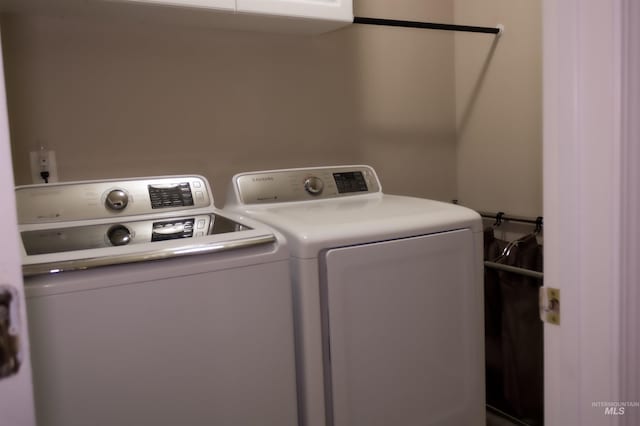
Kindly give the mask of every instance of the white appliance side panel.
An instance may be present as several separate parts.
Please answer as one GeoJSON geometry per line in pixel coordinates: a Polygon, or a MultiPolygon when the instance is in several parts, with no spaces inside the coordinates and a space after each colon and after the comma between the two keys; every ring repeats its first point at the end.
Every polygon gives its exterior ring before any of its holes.
{"type": "Polygon", "coordinates": [[[458,426],[484,425],[484,380],[482,282],[476,276],[476,246],[470,229],[330,250],[326,253],[326,297],[330,345],[331,391],[333,426],[442,425],[458,426]]]}
{"type": "Polygon", "coordinates": [[[296,340],[296,353],[299,407],[300,411],[300,426],[327,426],[325,419],[325,400],[322,339],[321,309],[318,268],[318,259],[300,259],[294,258],[291,265],[293,286],[296,340]]]}
{"type": "Polygon", "coordinates": [[[291,285],[287,260],[278,262],[76,292],[27,299],[31,331],[37,419],[39,426],[152,426],[205,425],[228,426],[297,425],[291,285]]]}

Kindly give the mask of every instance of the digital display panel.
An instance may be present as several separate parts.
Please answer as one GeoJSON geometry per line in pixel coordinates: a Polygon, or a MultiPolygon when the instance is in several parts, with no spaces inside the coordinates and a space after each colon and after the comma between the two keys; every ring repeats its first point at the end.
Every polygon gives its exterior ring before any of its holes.
{"type": "Polygon", "coordinates": [[[358,171],[353,172],[348,172],[334,173],[333,176],[339,193],[364,192],[368,191],[368,188],[362,172],[358,171]]]}
{"type": "Polygon", "coordinates": [[[149,185],[148,189],[151,202],[151,206],[153,209],[174,207],[193,206],[194,204],[193,196],[190,188],[189,183],[181,183],[176,185],[155,185],[149,185]]]}

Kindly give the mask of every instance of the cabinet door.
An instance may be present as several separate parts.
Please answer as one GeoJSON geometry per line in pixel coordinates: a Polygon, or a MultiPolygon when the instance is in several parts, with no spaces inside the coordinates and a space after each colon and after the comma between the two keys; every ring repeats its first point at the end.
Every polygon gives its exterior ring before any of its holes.
{"type": "MultiPolygon", "coordinates": [[[[156,5],[176,6],[209,9],[216,9],[234,11],[236,0],[125,0],[134,3],[144,3],[156,5]]],[[[116,0],[108,0],[112,2],[116,0]]]]}
{"type": "Polygon", "coordinates": [[[326,280],[323,284],[326,347],[329,352],[325,353],[328,412],[334,426],[380,426],[397,425],[484,426],[484,386],[482,282],[477,275],[477,257],[471,230],[460,230],[437,234],[330,250],[326,254],[326,280]]]}
{"type": "Polygon", "coordinates": [[[290,17],[310,18],[331,20],[349,22],[353,22],[353,15],[352,0],[237,0],[237,11],[240,12],[276,15],[290,17]]]}

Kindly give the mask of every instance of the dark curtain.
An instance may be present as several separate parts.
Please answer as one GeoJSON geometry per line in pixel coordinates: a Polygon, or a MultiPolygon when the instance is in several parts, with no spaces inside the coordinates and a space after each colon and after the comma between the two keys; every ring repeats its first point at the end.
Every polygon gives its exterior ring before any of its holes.
{"type": "MultiPolygon", "coordinates": [[[[543,425],[543,329],[538,310],[538,293],[543,280],[514,273],[485,268],[485,340],[487,403],[531,425],[543,425]]],[[[493,228],[487,228],[484,237],[484,256],[486,260],[537,271],[542,271],[542,247],[538,243],[534,234],[529,235],[517,240],[517,245],[512,243],[507,255],[504,250],[510,243],[494,237],[493,228]]]]}

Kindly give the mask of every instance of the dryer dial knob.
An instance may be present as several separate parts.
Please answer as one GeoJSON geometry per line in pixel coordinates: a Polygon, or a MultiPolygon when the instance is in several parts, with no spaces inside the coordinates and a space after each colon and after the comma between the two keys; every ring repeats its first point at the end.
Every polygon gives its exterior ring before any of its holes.
{"type": "Polygon", "coordinates": [[[118,211],[123,210],[128,204],[129,198],[126,192],[120,189],[114,189],[109,192],[106,197],[105,204],[106,207],[111,210],[118,211]]]}
{"type": "Polygon", "coordinates": [[[109,229],[107,233],[107,237],[110,243],[115,246],[120,246],[128,244],[131,240],[131,234],[128,228],[122,225],[114,225],[109,229]]]}
{"type": "Polygon", "coordinates": [[[315,196],[321,194],[323,190],[324,186],[323,182],[320,178],[313,176],[307,178],[304,182],[304,187],[306,191],[310,194],[315,196]]]}

